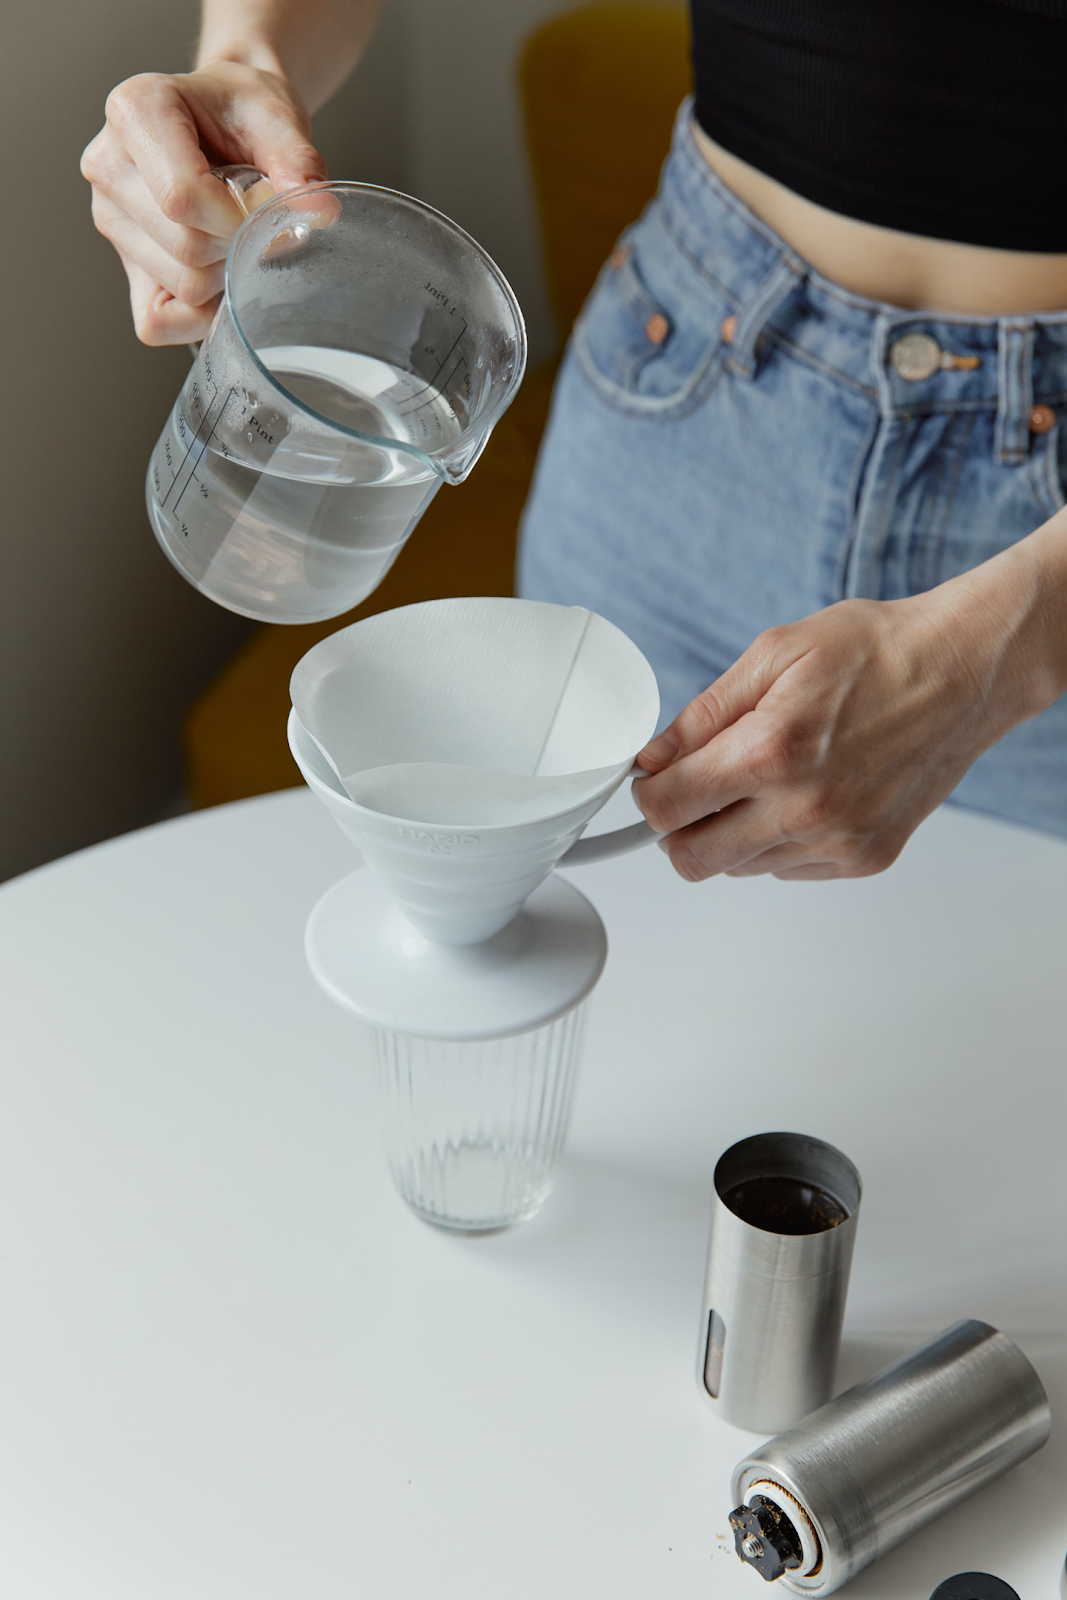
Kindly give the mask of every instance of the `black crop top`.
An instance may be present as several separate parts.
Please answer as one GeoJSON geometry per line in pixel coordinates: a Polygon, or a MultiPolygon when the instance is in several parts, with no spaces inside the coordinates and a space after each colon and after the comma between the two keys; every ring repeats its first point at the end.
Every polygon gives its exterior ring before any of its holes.
{"type": "Polygon", "coordinates": [[[810,200],[840,214],[908,233],[1024,251],[1067,253],[1067,0],[691,0],[696,120],[726,150],[810,200]]]}

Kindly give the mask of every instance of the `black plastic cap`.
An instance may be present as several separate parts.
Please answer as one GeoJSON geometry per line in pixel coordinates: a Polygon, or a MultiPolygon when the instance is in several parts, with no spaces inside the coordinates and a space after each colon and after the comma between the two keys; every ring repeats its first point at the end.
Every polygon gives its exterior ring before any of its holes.
{"type": "Polygon", "coordinates": [[[978,1572],[967,1572],[954,1575],[941,1583],[933,1592],[930,1600],[1020,1600],[1016,1591],[1002,1579],[990,1574],[978,1572]]]}

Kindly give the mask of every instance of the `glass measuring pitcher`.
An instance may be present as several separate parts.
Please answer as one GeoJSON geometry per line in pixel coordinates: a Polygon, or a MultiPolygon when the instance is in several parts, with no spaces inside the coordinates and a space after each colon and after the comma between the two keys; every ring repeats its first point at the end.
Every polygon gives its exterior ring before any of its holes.
{"type": "Polygon", "coordinates": [[[341,181],[288,192],[261,205],[239,228],[227,258],[223,300],[149,462],[146,492],[151,525],[168,558],[190,582],[213,600],[243,615],[271,622],[298,623],[339,616],[374,591],[442,482],[463,482],[522,379],[526,356],[525,327],[515,295],[496,265],[463,230],[425,204],[385,188],[341,181]]]}

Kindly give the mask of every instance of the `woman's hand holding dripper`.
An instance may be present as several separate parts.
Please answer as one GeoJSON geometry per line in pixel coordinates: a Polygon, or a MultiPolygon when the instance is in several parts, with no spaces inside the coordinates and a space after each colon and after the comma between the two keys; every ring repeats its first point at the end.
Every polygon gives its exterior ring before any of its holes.
{"type": "Polygon", "coordinates": [[[726,673],[689,705],[636,759],[650,776],[635,780],[634,798],[681,876],[689,880],[770,873],[787,880],[869,876],[892,865],[915,828],[947,797],[979,755],[1018,723],[1039,713],[1067,688],[1067,636],[1058,620],[1067,581],[1067,513],[1061,513],[1032,535],[976,569],[919,596],[886,602],[852,599],[760,635],[726,673]]]}

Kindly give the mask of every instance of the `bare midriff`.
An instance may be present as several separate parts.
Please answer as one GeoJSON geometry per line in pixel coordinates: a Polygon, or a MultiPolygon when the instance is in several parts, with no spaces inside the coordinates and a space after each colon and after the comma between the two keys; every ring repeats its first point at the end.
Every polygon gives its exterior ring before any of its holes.
{"type": "Polygon", "coordinates": [[[694,122],[693,131],[699,149],[718,176],[755,213],[817,271],[857,295],[906,309],[980,316],[1049,312],[1067,309],[1067,255],[1032,253],[985,247],[903,233],[853,219],[817,206],[716,145],[694,122]]]}

